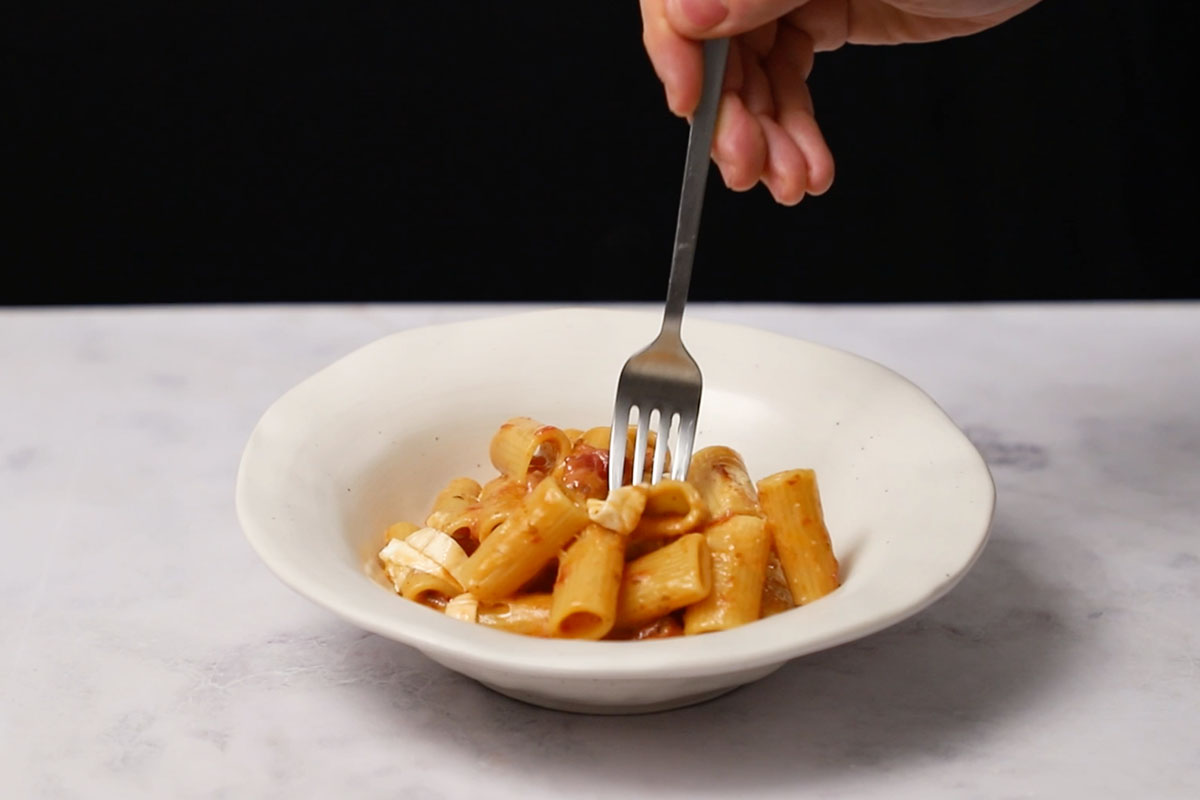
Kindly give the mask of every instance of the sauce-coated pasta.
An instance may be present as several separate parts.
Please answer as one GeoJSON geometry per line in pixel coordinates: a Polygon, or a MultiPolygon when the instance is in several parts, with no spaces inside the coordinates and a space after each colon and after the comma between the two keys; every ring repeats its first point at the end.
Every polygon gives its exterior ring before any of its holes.
{"type": "Polygon", "coordinates": [[[563,638],[641,640],[728,630],[818,599],[839,587],[838,565],[824,520],[814,471],[802,469],[779,472],[753,483],[739,452],[719,445],[695,452],[686,482],[665,480],[653,485],[631,482],[632,446],[624,455],[627,486],[608,492],[608,428],[561,429],[523,416],[504,422],[489,444],[490,459],[499,474],[484,484],[457,476],[440,491],[422,525],[400,520],[387,527],[378,559],[398,595],[456,619],[528,635],[563,638]]]}

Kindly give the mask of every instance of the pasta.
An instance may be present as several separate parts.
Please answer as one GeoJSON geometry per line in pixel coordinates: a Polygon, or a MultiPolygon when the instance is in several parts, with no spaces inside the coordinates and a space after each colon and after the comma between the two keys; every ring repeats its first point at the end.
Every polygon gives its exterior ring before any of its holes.
{"type": "Polygon", "coordinates": [[[704,535],[700,533],[689,533],[629,563],[623,573],[617,605],[617,627],[626,630],[636,629],[671,612],[701,601],[710,593],[712,582],[712,560],[704,535]]]}
{"type": "Polygon", "coordinates": [[[549,472],[571,449],[571,441],[565,432],[552,426],[544,425],[528,417],[516,417],[505,422],[492,440],[489,449],[490,461],[504,475],[519,481],[525,480],[529,472],[549,472]]]}
{"type": "Polygon", "coordinates": [[[546,593],[529,593],[495,603],[479,604],[476,621],[482,625],[521,634],[544,637],[550,634],[550,616],[552,597],[546,593]]]}
{"type": "Polygon", "coordinates": [[[839,585],[838,566],[825,523],[814,470],[797,469],[777,473],[760,481],[758,488],[767,517],[773,543],[792,595],[797,604],[810,602],[836,589],[839,585]]]}
{"type": "Polygon", "coordinates": [[[625,536],[591,522],[561,556],[553,591],[550,621],[552,635],[564,638],[599,639],[609,633],[615,623],[618,597],[624,570],[625,536]]]}
{"type": "Polygon", "coordinates": [[[738,515],[709,527],[704,534],[712,562],[711,590],[700,600],[689,606],[684,614],[684,628],[686,635],[723,630],[760,619],[763,592],[771,544],[765,529],[765,521],[758,516],[738,515]]]}
{"type": "MultiPolygon", "coordinates": [[[[694,453],[686,481],[663,480],[608,489],[609,427],[559,429],[528,417],[515,417],[501,424],[487,450],[498,475],[483,483],[463,476],[450,479],[437,494],[422,525],[400,520],[386,527],[378,559],[395,592],[406,599],[460,621],[524,635],[587,640],[640,640],[704,634],[735,628],[819,599],[839,586],[838,564],[824,519],[814,470],[798,469],[779,472],[754,483],[740,454],[729,447],[709,446],[694,453]]],[[[632,435],[623,457],[627,484],[633,459],[632,435]]]]}
{"type": "Polygon", "coordinates": [[[467,517],[471,536],[475,543],[480,543],[488,538],[492,532],[511,516],[520,506],[528,490],[526,484],[504,477],[498,477],[483,487],[477,503],[470,505],[464,513],[467,517]]]}
{"type": "Polygon", "coordinates": [[[482,489],[479,483],[469,478],[455,478],[436,497],[431,511],[425,520],[425,526],[444,531],[460,542],[469,539],[473,518],[467,512],[471,505],[479,500],[482,489]]]}
{"type": "Polygon", "coordinates": [[[736,451],[724,446],[710,446],[696,452],[689,467],[688,480],[696,489],[716,522],[737,515],[762,516],[757,493],[741,457],[736,451]]]}
{"type": "Polygon", "coordinates": [[[588,522],[587,512],[571,501],[553,477],[545,477],[526,498],[519,509],[495,530],[462,565],[456,576],[464,589],[481,601],[501,600],[512,595],[539,572],[588,522]]]}

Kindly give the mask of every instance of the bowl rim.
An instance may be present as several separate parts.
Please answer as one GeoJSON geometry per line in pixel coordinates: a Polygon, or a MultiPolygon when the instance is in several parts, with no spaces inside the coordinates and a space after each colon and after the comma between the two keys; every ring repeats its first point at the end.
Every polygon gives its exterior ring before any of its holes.
{"type": "MultiPolygon", "coordinates": [[[[530,637],[463,623],[397,597],[396,607],[383,614],[384,603],[364,602],[333,589],[287,558],[273,536],[252,511],[252,469],[264,424],[280,406],[323,381],[330,371],[345,361],[368,357],[372,351],[394,345],[397,341],[451,327],[484,330],[519,319],[602,317],[606,323],[660,317],[659,311],[580,306],[567,306],[495,315],[477,319],[437,322],[390,333],[345,353],[291,387],[268,406],[252,429],[239,461],[235,489],[235,510],[246,541],[271,572],[291,590],[362,629],[414,647],[434,657],[532,676],[628,680],[672,676],[684,678],[755,669],[840,645],[886,629],[930,606],[957,585],[976,563],[990,538],[996,499],[995,481],[981,453],[934,398],[902,374],[876,361],[844,349],[738,323],[697,318],[685,320],[685,332],[699,328],[748,335],[790,346],[810,347],[856,361],[910,387],[926,400],[950,432],[961,438],[967,471],[962,476],[978,482],[976,539],[969,557],[956,569],[939,576],[912,598],[820,635],[805,631],[805,618],[820,610],[820,600],[735,629],[696,636],[640,641],[584,641],[530,637]]],[[[364,582],[388,597],[387,588],[377,585],[363,572],[364,582]]]]}

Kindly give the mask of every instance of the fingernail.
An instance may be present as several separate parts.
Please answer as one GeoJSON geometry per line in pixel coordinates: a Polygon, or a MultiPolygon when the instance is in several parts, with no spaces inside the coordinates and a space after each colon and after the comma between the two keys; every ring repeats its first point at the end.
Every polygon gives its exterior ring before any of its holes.
{"type": "Polygon", "coordinates": [[[729,9],[722,0],[673,0],[677,10],[689,23],[699,30],[705,30],[713,27],[725,19],[729,13],[729,9]]]}

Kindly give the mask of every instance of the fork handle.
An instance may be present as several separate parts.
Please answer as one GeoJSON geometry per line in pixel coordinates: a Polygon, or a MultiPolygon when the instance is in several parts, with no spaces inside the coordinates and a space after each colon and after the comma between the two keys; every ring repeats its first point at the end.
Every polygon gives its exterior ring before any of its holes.
{"type": "Polygon", "coordinates": [[[687,148],[674,248],[661,333],[678,334],[688,293],[708,172],[713,135],[721,96],[729,45],[727,37],[704,41],[703,87],[700,100],[692,121],[687,148]]]}

